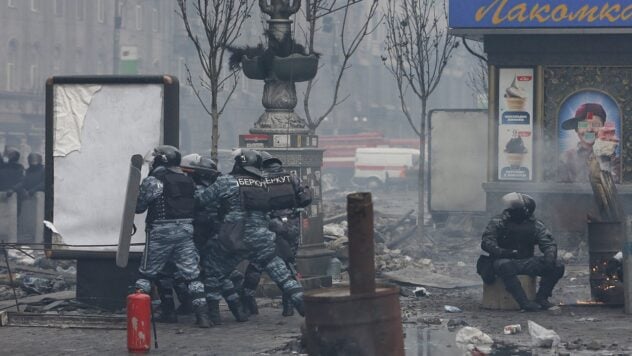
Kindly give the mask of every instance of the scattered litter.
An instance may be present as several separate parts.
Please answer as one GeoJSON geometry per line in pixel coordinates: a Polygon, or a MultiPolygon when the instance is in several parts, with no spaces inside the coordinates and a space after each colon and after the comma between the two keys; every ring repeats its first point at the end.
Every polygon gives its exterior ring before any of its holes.
{"type": "Polygon", "coordinates": [[[440,325],[442,322],[440,318],[436,317],[428,317],[424,318],[419,318],[418,321],[429,325],[440,325]]]}
{"type": "Polygon", "coordinates": [[[413,292],[416,297],[419,297],[430,296],[430,292],[429,294],[425,287],[418,287],[414,289],[413,292]]]}
{"type": "Polygon", "coordinates": [[[458,263],[457,261],[457,266],[460,267],[465,267],[466,265],[464,262],[460,261],[458,263]]]}
{"type": "Polygon", "coordinates": [[[577,321],[582,322],[594,322],[598,321],[598,319],[591,317],[583,317],[579,319],[577,319],[577,321]]]}
{"type": "Polygon", "coordinates": [[[532,345],[538,347],[550,348],[555,347],[560,343],[560,338],[558,334],[553,330],[547,329],[536,323],[528,319],[528,325],[529,333],[531,337],[532,341],[532,345]]]}
{"type": "Polygon", "coordinates": [[[455,306],[445,305],[443,310],[449,313],[459,313],[463,311],[459,308],[455,306]]]}
{"type": "Polygon", "coordinates": [[[511,324],[513,325],[508,325],[504,327],[503,333],[506,335],[511,335],[519,333],[522,331],[521,326],[520,324],[511,324]]]}
{"type": "Polygon", "coordinates": [[[554,306],[548,309],[547,310],[548,313],[554,315],[561,315],[562,313],[562,309],[558,306],[554,306]]]}
{"type": "Polygon", "coordinates": [[[491,352],[491,347],[493,343],[493,339],[488,335],[484,333],[480,330],[476,328],[467,326],[459,330],[456,335],[456,341],[457,345],[461,350],[470,352],[477,351],[484,354],[491,352]]]}
{"type": "Polygon", "coordinates": [[[465,320],[461,319],[449,319],[447,323],[447,327],[449,331],[453,331],[458,327],[463,326],[467,326],[469,325],[465,320]]]}

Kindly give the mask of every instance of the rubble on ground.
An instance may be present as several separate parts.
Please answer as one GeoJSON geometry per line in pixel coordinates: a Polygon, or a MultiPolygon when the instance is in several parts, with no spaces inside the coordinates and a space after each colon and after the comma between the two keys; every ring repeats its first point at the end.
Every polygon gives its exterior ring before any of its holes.
{"type": "Polygon", "coordinates": [[[74,289],[76,284],[76,265],[74,261],[66,260],[53,260],[46,257],[43,251],[36,250],[26,247],[19,247],[20,250],[14,249],[7,249],[11,271],[12,272],[10,278],[4,258],[0,259],[0,300],[8,300],[16,298],[22,298],[31,295],[45,294],[74,289]]]}

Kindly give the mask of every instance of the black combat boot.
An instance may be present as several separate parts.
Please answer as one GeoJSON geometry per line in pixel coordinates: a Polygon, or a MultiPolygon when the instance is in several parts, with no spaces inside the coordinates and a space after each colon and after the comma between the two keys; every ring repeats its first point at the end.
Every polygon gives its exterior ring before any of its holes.
{"type": "Polygon", "coordinates": [[[219,300],[207,300],[208,309],[208,313],[210,320],[215,326],[223,324],[221,322],[219,306],[219,300]]]}
{"type": "Polygon", "coordinates": [[[208,311],[206,305],[202,304],[194,307],[194,311],[196,318],[196,325],[201,328],[207,328],[211,327],[211,325],[209,319],[208,311]]]}
{"type": "Polygon", "coordinates": [[[559,280],[564,274],[565,267],[561,264],[557,264],[549,270],[541,277],[539,286],[538,291],[536,295],[535,302],[539,304],[542,309],[548,310],[557,306],[547,300],[551,297],[553,290],[555,286],[559,280]]]}
{"type": "Polygon", "coordinates": [[[291,298],[285,294],[283,294],[282,297],[282,305],[283,309],[282,314],[284,317],[293,316],[294,314],[294,308],[292,304],[291,298]]]}
{"type": "Polygon", "coordinates": [[[192,299],[190,294],[188,290],[188,286],[182,282],[176,282],[174,285],[174,289],[180,303],[176,311],[180,315],[187,315],[192,313],[193,311],[192,299]]]}
{"type": "Polygon", "coordinates": [[[166,323],[177,323],[178,319],[177,320],[177,315],[175,311],[175,307],[173,297],[173,295],[164,295],[166,296],[161,295],[161,313],[156,319],[157,322],[166,323]]]}
{"type": "Polygon", "coordinates": [[[510,293],[519,305],[522,310],[529,312],[540,310],[540,305],[534,302],[530,301],[527,297],[517,276],[513,275],[514,276],[508,276],[503,278],[506,290],[510,293]]]}
{"type": "Polygon", "coordinates": [[[240,297],[243,307],[244,311],[246,315],[257,315],[259,314],[258,307],[256,300],[257,299],[253,296],[246,295],[242,292],[240,297]]]}
{"type": "Polygon", "coordinates": [[[227,302],[229,308],[232,313],[237,321],[239,322],[243,322],[248,321],[248,317],[243,311],[241,303],[238,297],[227,302]]]}

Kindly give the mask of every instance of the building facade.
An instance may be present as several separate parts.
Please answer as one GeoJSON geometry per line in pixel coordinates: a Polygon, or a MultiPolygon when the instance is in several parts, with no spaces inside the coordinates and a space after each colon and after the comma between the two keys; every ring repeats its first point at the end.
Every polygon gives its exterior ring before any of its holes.
{"type": "Polygon", "coordinates": [[[172,0],[1,0],[0,5],[0,61],[3,65],[0,69],[0,150],[5,146],[19,147],[24,161],[29,152],[44,153],[44,91],[46,78],[53,76],[113,74],[115,54],[119,61],[119,74],[155,74],[170,73],[177,69],[173,61],[174,26],[178,20],[172,0]],[[116,7],[121,18],[119,39],[115,40],[116,7]]]}

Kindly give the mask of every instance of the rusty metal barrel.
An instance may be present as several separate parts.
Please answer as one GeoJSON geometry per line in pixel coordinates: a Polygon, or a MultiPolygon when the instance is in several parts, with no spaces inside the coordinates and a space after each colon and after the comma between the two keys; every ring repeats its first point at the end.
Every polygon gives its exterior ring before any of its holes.
{"type": "Polygon", "coordinates": [[[404,345],[398,287],[387,285],[376,285],[375,278],[373,229],[373,209],[370,193],[355,193],[347,195],[347,213],[349,237],[349,267],[350,285],[310,291],[305,294],[305,327],[304,334],[309,355],[347,355],[378,356],[385,355],[404,356],[404,345]]]}
{"type": "Polygon", "coordinates": [[[606,272],[606,267],[609,259],[622,249],[624,240],[624,225],[619,222],[592,222],[588,224],[588,240],[589,256],[590,278],[591,296],[593,300],[613,305],[623,305],[623,291],[621,281],[613,280],[606,272]]]}

